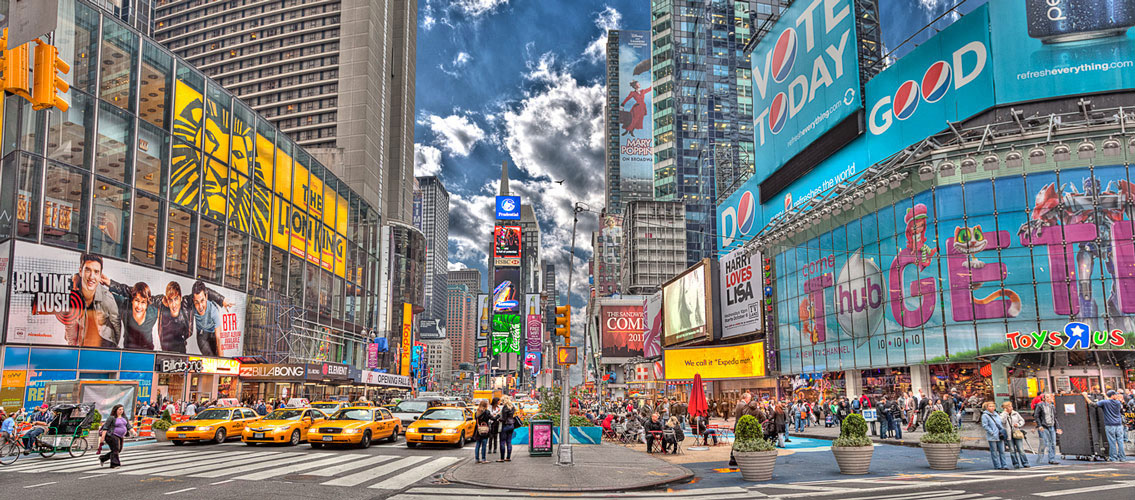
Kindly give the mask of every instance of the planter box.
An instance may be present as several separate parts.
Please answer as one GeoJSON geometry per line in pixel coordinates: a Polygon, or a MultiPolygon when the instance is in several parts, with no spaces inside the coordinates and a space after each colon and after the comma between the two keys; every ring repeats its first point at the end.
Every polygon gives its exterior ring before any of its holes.
{"type": "Polygon", "coordinates": [[[168,442],[166,435],[166,430],[152,430],[153,436],[157,442],[168,442]]]}
{"type": "Polygon", "coordinates": [[[952,470],[956,469],[960,451],[960,443],[920,443],[923,450],[930,468],[937,470],[952,470]]]}
{"type": "Polygon", "coordinates": [[[734,457],[737,462],[744,480],[749,481],[767,481],[771,480],[778,452],[777,450],[762,452],[734,452],[734,457]]]}
{"type": "Polygon", "coordinates": [[[856,447],[837,447],[833,446],[832,451],[840,470],[841,474],[856,475],[868,474],[871,460],[873,453],[873,446],[856,447]]]}

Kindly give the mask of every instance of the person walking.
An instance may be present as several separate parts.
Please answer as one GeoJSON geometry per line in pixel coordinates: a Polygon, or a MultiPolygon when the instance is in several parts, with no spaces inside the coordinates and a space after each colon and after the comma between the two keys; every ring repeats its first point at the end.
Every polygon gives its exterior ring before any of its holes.
{"type": "Polygon", "coordinates": [[[499,462],[511,462],[512,440],[515,428],[517,427],[516,416],[516,410],[509,396],[505,396],[501,399],[503,407],[500,412],[500,422],[499,446],[500,458],[499,462]]]}
{"type": "Polygon", "coordinates": [[[490,427],[489,432],[488,453],[496,453],[499,439],[500,419],[502,409],[499,397],[493,396],[489,409],[490,417],[489,423],[490,427]]]}
{"type": "Polygon", "coordinates": [[[1003,441],[1014,468],[1030,468],[1027,457],[1023,451],[1023,446],[1024,434],[1021,429],[1025,423],[1023,417],[1013,409],[1012,403],[1009,400],[1002,403],[1002,412],[1000,416],[1009,438],[1003,441]]]}
{"type": "Polygon", "coordinates": [[[100,428],[99,433],[99,442],[98,449],[105,442],[108,447],[108,453],[99,456],[100,466],[109,460],[111,469],[121,467],[120,456],[124,442],[124,438],[128,435],[137,435],[126,415],[123,405],[117,404],[111,410],[108,417],[100,428]]]}
{"type": "Polygon", "coordinates": [[[1107,399],[1094,402],[1089,398],[1087,392],[1083,392],[1082,395],[1089,406],[1096,406],[1102,409],[1104,419],[1105,432],[1108,442],[1109,462],[1126,462],[1124,445],[1126,438],[1126,431],[1123,420],[1123,396],[1112,389],[1106,392],[1107,399]]]}
{"type": "Polygon", "coordinates": [[[983,404],[983,411],[981,419],[981,424],[985,432],[990,451],[993,468],[999,470],[1010,470],[1004,452],[1003,439],[1008,436],[999,416],[995,411],[996,405],[993,401],[988,401],[983,404]]]}
{"type": "Polygon", "coordinates": [[[1045,393],[1041,401],[1034,406],[1034,416],[1037,423],[1041,447],[1038,453],[1038,462],[1044,461],[1047,453],[1047,462],[1054,465],[1059,463],[1056,459],[1056,445],[1057,435],[1063,434],[1056,416],[1053,393],[1045,393]]]}
{"type": "Polygon", "coordinates": [[[475,460],[477,464],[488,463],[487,454],[488,442],[490,434],[490,421],[491,417],[487,400],[481,400],[475,414],[475,427],[474,431],[475,447],[475,460]]]}

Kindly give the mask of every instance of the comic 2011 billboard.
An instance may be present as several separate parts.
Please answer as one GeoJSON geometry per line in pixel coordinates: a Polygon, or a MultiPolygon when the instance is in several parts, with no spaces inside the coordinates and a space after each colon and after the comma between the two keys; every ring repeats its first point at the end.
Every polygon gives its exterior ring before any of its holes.
{"type": "Polygon", "coordinates": [[[47,246],[18,241],[14,250],[6,340],[10,343],[151,350],[224,357],[242,356],[246,305],[246,294],[152,269],[47,246]]]}
{"type": "Polygon", "coordinates": [[[634,304],[626,305],[600,304],[599,316],[601,339],[601,350],[603,358],[629,358],[644,355],[644,336],[646,329],[643,307],[634,304]]]}
{"type": "Polygon", "coordinates": [[[619,181],[623,192],[653,193],[653,103],[650,40],[650,31],[619,30],[618,96],[619,100],[619,181]]]}

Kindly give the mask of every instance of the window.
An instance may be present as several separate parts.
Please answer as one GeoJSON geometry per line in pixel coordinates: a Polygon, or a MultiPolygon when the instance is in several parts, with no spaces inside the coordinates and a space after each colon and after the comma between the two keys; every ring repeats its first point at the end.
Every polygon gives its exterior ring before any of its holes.
{"type": "Polygon", "coordinates": [[[56,108],[48,109],[48,144],[47,155],[49,159],[60,161],[69,164],[89,168],[87,156],[89,143],[88,138],[92,132],[94,121],[94,100],[85,94],[73,91],[69,93],[70,107],[65,113],[56,108]]]}
{"type": "Polygon", "coordinates": [[[129,190],[117,184],[96,178],[93,199],[93,206],[94,222],[91,235],[91,252],[100,254],[118,259],[125,260],[127,253],[126,240],[129,228],[130,198],[129,190]]]}
{"type": "Polygon", "coordinates": [[[74,0],[61,0],[59,7],[58,24],[55,31],[56,37],[53,41],[58,50],[58,57],[71,64],[71,71],[61,76],[72,89],[90,93],[94,91],[95,74],[97,69],[94,58],[98,48],[97,43],[99,16],[98,12],[82,2],[74,0]]]}
{"type": "Polygon", "coordinates": [[[270,254],[271,258],[269,270],[269,287],[272,291],[282,295],[286,293],[287,289],[287,284],[286,279],[288,267],[288,262],[287,253],[283,251],[275,249],[271,249],[270,254]]]}
{"type": "Polygon", "coordinates": [[[304,273],[304,260],[300,258],[293,258],[289,260],[288,273],[288,296],[294,300],[296,305],[301,305],[303,301],[304,287],[303,275],[304,273]]]}
{"type": "Polygon", "coordinates": [[[240,289],[244,289],[248,271],[248,266],[244,259],[248,255],[247,248],[248,236],[244,234],[233,231],[229,231],[225,241],[226,249],[225,254],[226,258],[225,273],[225,286],[240,289]]]}
{"type": "Polygon", "coordinates": [[[196,218],[194,213],[171,205],[169,209],[167,246],[166,251],[166,269],[186,275],[191,273],[195,252],[195,244],[193,230],[196,218]]]}
{"type": "Polygon", "coordinates": [[[51,180],[47,187],[44,197],[43,216],[43,238],[45,242],[80,250],[86,247],[87,214],[86,203],[90,198],[89,175],[74,168],[53,162],[49,162],[46,172],[46,178],[51,180]]]}
{"type": "Polygon", "coordinates": [[[138,114],[140,118],[160,128],[168,127],[169,116],[173,61],[172,57],[146,39],[143,43],[140,77],[140,93],[138,114]]]}
{"type": "Polygon", "coordinates": [[[47,112],[43,110],[37,111],[33,110],[31,102],[22,99],[16,102],[22,104],[22,120],[20,124],[19,135],[19,149],[39,154],[43,154],[43,129],[47,112]]]}
{"type": "Polygon", "coordinates": [[[269,279],[269,269],[270,267],[268,245],[256,241],[252,241],[249,251],[249,289],[252,290],[267,288],[269,279]]]}
{"type": "Polygon", "coordinates": [[[162,249],[161,228],[164,219],[162,202],[156,198],[136,190],[136,199],[131,238],[131,261],[152,266],[160,266],[159,257],[162,249]]]}
{"type": "MultiPolygon", "coordinates": [[[[15,210],[17,222],[17,236],[23,238],[34,240],[38,239],[42,164],[42,159],[23,154],[18,157],[20,163],[16,181],[16,205],[15,210]]],[[[6,195],[10,190],[4,189],[6,195]]]]}
{"type": "Polygon", "coordinates": [[[96,173],[119,182],[130,183],[127,155],[128,151],[127,145],[133,143],[133,127],[134,119],[124,111],[104,102],[100,102],[100,108],[96,155],[94,164],[96,173]]]}
{"type": "Polygon", "coordinates": [[[221,263],[223,259],[223,247],[224,241],[223,226],[206,218],[200,218],[199,234],[200,244],[197,277],[217,284],[221,282],[221,263]]]}
{"type": "Polygon", "coordinates": [[[106,102],[125,110],[133,111],[138,86],[135,81],[135,70],[138,53],[138,37],[119,22],[104,17],[101,56],[100,97],[106,102]]]}
{"type": "Polygon", "coordinates": [[[165,196],[166,184],[165,180],[170,148],[170,136],[162,130],[146,122],[139,122],[138,137],[135,154],[136,160],[135,187],[159,196],[165,196]]]}

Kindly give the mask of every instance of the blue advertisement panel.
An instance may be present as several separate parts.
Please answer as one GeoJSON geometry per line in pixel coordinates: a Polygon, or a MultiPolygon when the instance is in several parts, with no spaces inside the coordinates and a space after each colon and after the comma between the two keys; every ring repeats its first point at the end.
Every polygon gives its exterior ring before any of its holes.
{"type": "Polygon", "coordinates": [[[1135,287],[1127,283],[1135,271],[1135,222],[1123,207],[1135,194],[1128,167],[1119,164],[995,178],[938,186],[914,194],[890,191],[865,202],[866,215],[782,250],[775,255],[779,320],[777,358],[784,373],[808,373],[836,367],[861,369],[974,360],[983,355],[1042,350],[1135,349],[1135,287]]]}
{"type": "Polygon", "coordinates": [[[520,220],[520,196],[508,196],[496,195],[495,214],[497,219],[504,220],[520,220]]]}
{"type": "Polygon", "coordinates": [[[619,112],[620,133],[619,142],[619,160],[620,190],[629,193],[644,193],[648,195],[653,194],[653,139],[652,114],[653,102],[651,89],[652,75],[651,71],[650,32],[619,30],[618,94],[620,99],[619,112]]]}
{"type": "Polygon", "coordinates": [[[1135,87],[1135,36],[1130,29],[1135,23],[1135,8],[1130,1],[1100,0],[1043,0],[1009,1],[990,2],[991,34],[995,60],[996,98],[998,104],[1032,100],[1064,95],[1109,91],[1135,87]]]}
{"type": "Polygon", "coordinates": [[[854,7],[852,0],[817,0],[796,2],[781,14],[780,19],[751,53],[754,96],[756,153],[755,178],[763,180],[831,128],[862,107],[859,89],[854,7]]]}
{"type": "Polygon", "coordinates": [[[952,24],[936,36],[925,42],[868,82],[866,86],[867,117],[870,161],[875,163],[906,147],[947,128],[947,122],[957,121],[993,106],[993,76],[988,26],[989,6],[981,6],[952,24]]]}

